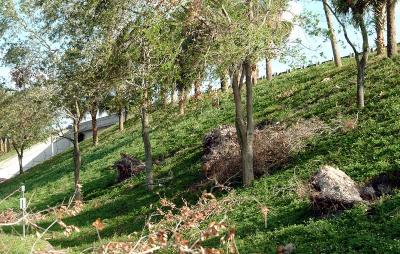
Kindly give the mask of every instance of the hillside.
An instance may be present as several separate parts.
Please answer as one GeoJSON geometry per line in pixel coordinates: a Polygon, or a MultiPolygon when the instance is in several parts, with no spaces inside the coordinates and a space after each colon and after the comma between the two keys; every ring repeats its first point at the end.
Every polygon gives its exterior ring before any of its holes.
{"type": "MultiPolygon", "coordinates": [[[[328,164],[337,166],[360,184],[381,173],[400,169],[400,57],[393,59],[371,58],[367,74],[366,97],[366,108],[359,113],[356,107],[355,98],[356,69],[353,60],[345,60],[344,67],[338,69],[329,63],[279,76],[271,82],[261,81],[255,88],[254,109],[256,123],[265,120],[290,123],[300,119],[317,117],[336,130],[312,140],[300,153],[293,157],[288,165],[258,180],[250,188],[236,188],[237,196],[253,200],[238,205],[228,213],[229,223],[237,228],[237,243],[240,253],[274,253],[279,244],[294,243],[297,253],[400,253],[400,192],[382,197],[369,208],[364,204],[337,215],[323,218],[313,216],[309,199],[299,194],[299,189],[321,165],[328,164]],[[340,120],[356,118],[358,113],[358,126],[344,133],[336,128],[340,120]],[[264,220],[260,212],[259,202],[271,209],[268,221],[268,228],[264,228],[264,220]]],[[[81,231],[66,238],[59,226],[52,228],[52,238],[47,240],[56,248],[79,252],[91,247],[97,240],[97,234],[91,223],[100,217],[106,225],[101,234],[104,241],[127,239],[129,235],[142,229],[147,214],[154,209],[150,205],[157,205],[160,197],[167,197],[179,201],[183,197],[192,202],[196,201],[201,191],[189,191],[190,187],[201,179],[202,139],[205,133],[222,124],[233,124],[234,110],[231,95],[225,94],[220,97],[220,108],[213,108],[211,98],[189,103],[186,116],[178,116],[176,108],[152,112],[151,117],[151,139],[154,158],[166,158],[163,162],[155,167],[155,173],[158,178],[172,174],[174,178],[152,193],[145,191],[144,176],[115,185],[115,171],[111,168],[122,152],[144,159],[140,123],[135,116],[128,122],[126,131],[121,133],[114,127],[100,135],[100,146],[94,148],[86,140],[82,146],[83,159],[82,180],[85,201],[84,210],[76,216],[68,217],[65,222],[79,227],[81,231]]],[[[71,150],[31,169],[25,174],[0,185],[0,198],[5,196],[19,187],[22,182],[26,184],[28,198],[32,198],[30,208],[35,212],[68,200],[73,191],[73,176],[71,150]]],[[[19,205],[16,198],[0,204],[0,211],[19,205]]],[[[3,228],[5,233],[11,233],[13,228],[3,228]]],[[[43,228],[51,222],[41,222],[43,228]]],[[[220,193],[220,199],[226,194],[220,193]]]]}

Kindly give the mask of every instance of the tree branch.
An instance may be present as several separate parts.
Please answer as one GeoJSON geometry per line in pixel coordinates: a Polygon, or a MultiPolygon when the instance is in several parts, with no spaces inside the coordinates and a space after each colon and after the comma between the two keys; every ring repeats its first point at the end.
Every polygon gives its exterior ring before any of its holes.
{"type": "Polygon", "coordinates": [[[355,54],[355,58],[357,62],[358,64],[360,60],[359,57],[359,53],[357,49],[353,43],[350,39],[348,35],[347,30],[345,25],[340,19],[337,14],[329,4],[324,2],[323,4],[330,10],[335,17],[338,22],[342,28],[344,33],[345,38],[346,40],[353,50],[355,54]]]}

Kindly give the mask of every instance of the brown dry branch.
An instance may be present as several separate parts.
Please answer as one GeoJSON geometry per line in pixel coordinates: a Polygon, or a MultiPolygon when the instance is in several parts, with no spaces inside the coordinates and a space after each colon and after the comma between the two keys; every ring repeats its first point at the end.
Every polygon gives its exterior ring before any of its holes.
{"type": "MultiPolygon", "coordinates": [[[[35,242],[33,244],[31,248],[30,254],[32,254],[36,253],[35,251],[35,247],[39,240],[43,238],[46,233],[55,225],[58,224],[63,228],[64,228],[64,235],[68,236],[74,232],[74,231],[79,232],[80,230],[76,226],[72,225],[67,225],[61,220],[65,215],[69,216],[76,215],[83,210],[83,203],[80,201],[75,201],[75,192],[70,199],[67,205],[62,205],[49,209],[47,209],[48,211],[53,210],[56,218],[46,229],[44,229],[42,233],[37,233],[37,238],[35,242]]],[[[30,223],[29,220],[28,223],[30,223]]]]}
{"type": "Polygon", "coordinates": [[[7,209],[7,210],[1,213],[0,214],[0,224],[11,223],[17,220],[17,219],[20,215],[21,214],[16,212],[12,209],[7,209]]]}
{"type": "Polygon", "coordinates": [[[98,249],[96,253],[108,253],[106,254],[119,253],[139,254],[152,253],[160,249],[169,250],[173,250],[183,254],[186,253],[197,254],[208,253],[213,254],[220,253],[239,253],[235,241],[236,228],[228,225],[226,215],[222,220],[209,222],[207,227],[204,228],[204,223],[208,222],[211,216],[219,214],[224,214],[243,201],[232,192],[226,197],[218,201],[213,194],[204,192],[196,204],[190,206],[186,201],[182,207],[177,207],[175,203],[165,198],[160,199],[160,206],[154,213],[149,216],[142,234],[136,242],[111,242],[98,249]],[[203,242],[213,238],[219,238],[221,245],[221,249],[207,248],[203,246],[203,242]],[[151,218],[158,218],[156,221],[151,218]],[[226,252],[222,250],[226,248],[226,252]]]}

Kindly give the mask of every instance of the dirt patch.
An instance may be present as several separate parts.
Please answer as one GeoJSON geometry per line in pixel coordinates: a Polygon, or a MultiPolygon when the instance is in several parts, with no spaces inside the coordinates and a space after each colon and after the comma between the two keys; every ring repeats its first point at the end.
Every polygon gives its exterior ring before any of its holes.
{"type": "Polygon", "coordinates": [[[361,195],[363,199],[370,201],[375,199],[383,195],[391,194],[396,189],[400,188],[400,171],[388,171],[390,172],[385,172],[378,175],[367,181],[365,185],[361,189],[361,195]]]}

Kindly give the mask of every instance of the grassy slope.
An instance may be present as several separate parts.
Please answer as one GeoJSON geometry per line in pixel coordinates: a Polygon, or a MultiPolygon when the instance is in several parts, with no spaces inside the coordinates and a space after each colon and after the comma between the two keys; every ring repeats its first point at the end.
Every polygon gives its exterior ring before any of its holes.
{"type": "Polygon", "coordinates": [[[13,150],[10,151],[6,153],[0,153],[0,162],[8,159],[14,156],[15,154],[16,156],[16,152],[13,150]]]}
{"type": "MultiPolygon", "coordinates": [[[[294,157],[288,166],[259,180],[250,188],[237,190],[240,196],[254,198],[272,209],[266,230],[257,202],[250,202],[236,207],[229,215],[230,223],[237,226],[237,240],[241,253],[273,253],[277,245],[291,242],[295,244],[299,253],[400,252],[400,213],[398,208],[400,204],[400,194],[384,197],[374,205],[373,213],[367,213],[366,206],[360,206],[334,217],[323,219],[314,218],[310,210],[310,202],[296,193],[297,187],[306,180],[323,164],[333,164],[338,166],[357,181],[361,182],[381,172],[398,169],[400,162],[400,141],[399,137],[400,123],[400,57],[393,60],[372,58],[368,71],[366,91],[366,107],[359,115],[359,125],[357,129],[346,133],[337,132],[322,136],[314,140],[299,154],[294,157]]],[[[175,179],[161,188],[157,188],[157,195],[145,191],[142,178],[115,185],[115,174],[111,167],[121,152],[126,152],[143,159],[143,152],[139,121],[132,119],[124,133],[118,133],[115,128],[102,134],[99,147],[93,148],[88,141],[83,144],[83,161],[82,178],[86,204],[83,213],[65,220],[66,224],[73,224],[81,228],[81,233],[75,233],[67,238],[63,236],[60,228],[55,228],[54,238],[49,243],[61,248],[71,248],[77,251],[91,246],[96,239],[96,233],[90,224],[100,216],[108,226],[102,233],[103,238],[123,238],[127,235],[142,228],[145,216],[150,210],[150,204],[156,203],[160,196],[175,197],[185,196],[188,200],[195,200],[196,193],[188,192],[187,188],[201,175],[201,143],[203,135],[217,125],[233,122],[234,111],[230,96],[226,95],[221,100],[221,109],[213,108],[209,99],[190,105],[186,116],[178,116],[175,109],[168,112],[155,111],[152,115],[152,142],[154,157],[166,156],[165,162],[154,169],[158,178],[172,171],[175,179]]],[[[278,77],[271,83],[261,82],[255,89],[255,121],[269,120],[290,122],[300,118],[310,118],[316,116],[333,126],[337,118],[356,116],[355,99],[355,83],[356,75],[353,61],[346,60],[344,68],[338,69],[329,64],[298,71],[278,77]],[[332,80],[322,82],[327,76],[332,80]]],[[[67,152],[37,166],[25,175],[0,185],[0,197],[18,188],[20,182],[25,182],[29,195],[33,196],[31,208],[37,210],[60,202],[71,195],[73,179],[71,153],[67,152]]],[[[0,209],[18,204],[16,200],[0,204],[0,209]]]]}
{"type": "MultiPolygon", "coordinates": [[[[31,249],[31,247],[35,242],[37,237],[33,236],[28,236],[27,238],[23,240],[23,238],[19,236],[0,234],[0,253],[13,254],[29,253],[31,249]]],[[[41,240],[39,240],[35,245],[35,250],[39,251],[43,251],[50,250],[52,249],[51,245],[45,241],[41,240]]]]}

